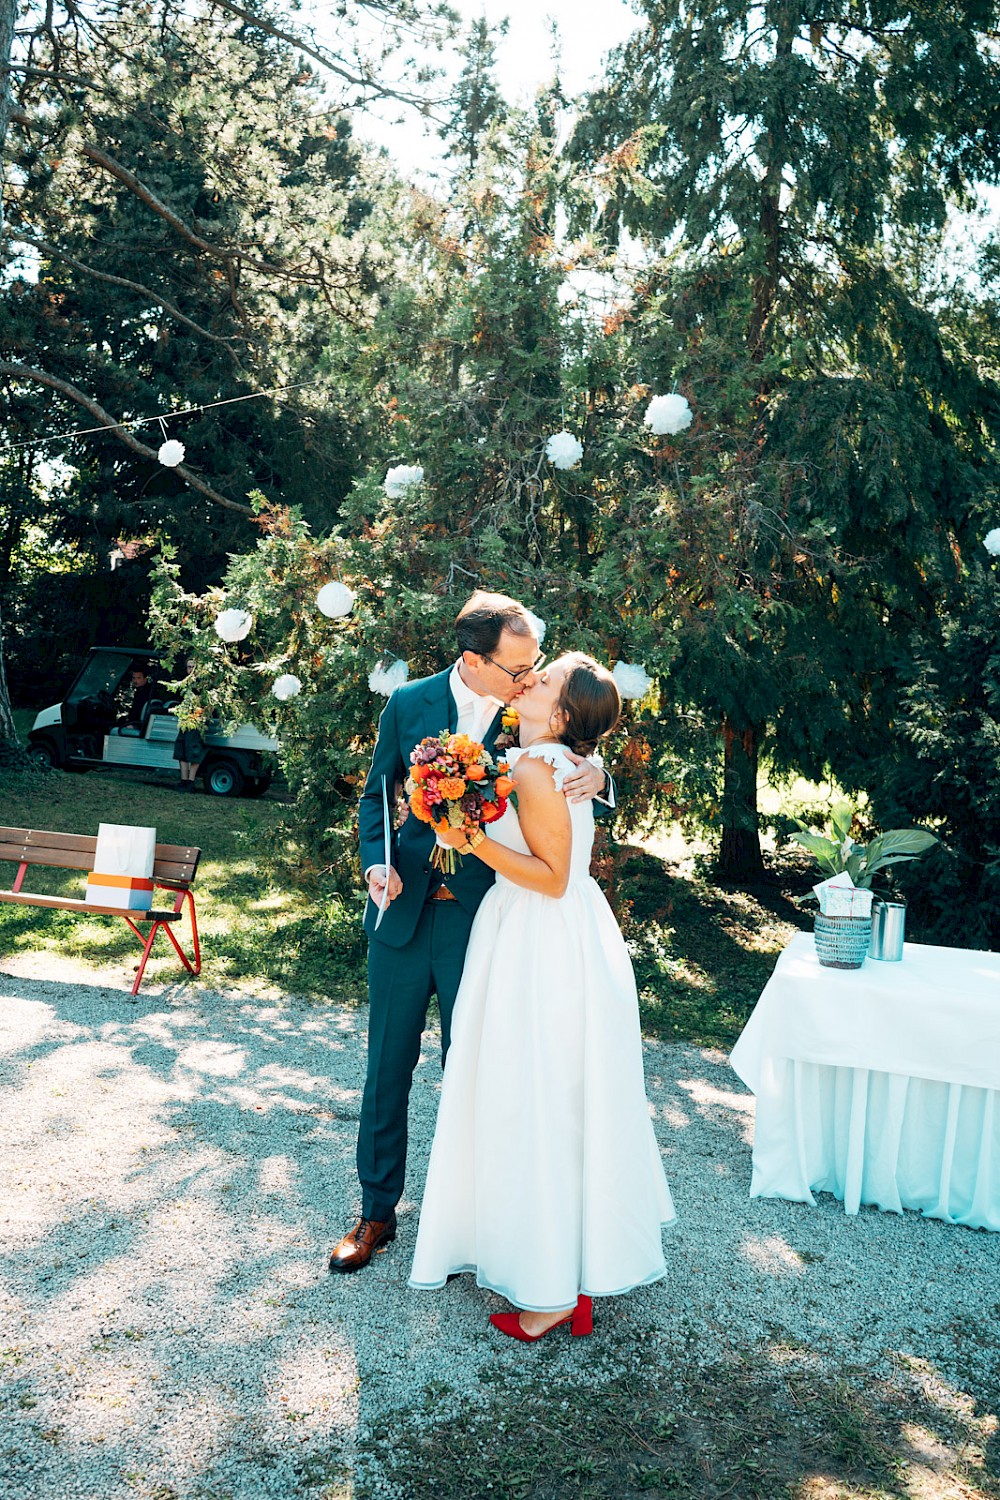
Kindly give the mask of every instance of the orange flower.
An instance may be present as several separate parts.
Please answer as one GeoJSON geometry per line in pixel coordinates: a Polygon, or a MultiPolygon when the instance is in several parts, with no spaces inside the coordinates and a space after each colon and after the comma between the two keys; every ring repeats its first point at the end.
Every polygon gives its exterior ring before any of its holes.
{"type": "Polygon", "coordinates": [[[415,765],[411,767],[409,774],[412,780],[418,782],[425,780],[428,774],[428,768],[423,765],[415,765]]]}
{"type": "Polygon", "coordinates": [[[477,782],[485,779],[486,771],[482,765],[473,763],[467,766],[466,773],[467,780],[477,782]]]}
{"type": "Polygon", "coordinates": [[[472,762],[477,760],[482,750],[482,745],[471,740],[467,735],[454,734],[446,746],[450,753],[467,765],[472,762]]]}
{"type": "Polygon", "coordinates": [[[505,776],[499,776],[496,781],[495,786],[497,797],[508,798],[513,789],[514,785],[512,778],[505,776]]]}
{"type": "Polygon", "coordinates": [[[458,777],[442,777],[438,783],[438,793],[440,797],[450,801],[457,800],[465,794],[467,787],[466,781],[458,777]]]}
{"type": "Polygon", "coordinates": [[[418,788],[409,796],[409,805],[412,812],[420,819],[427,822],[429,817],[425,805],[422,791],[418,788]]]}
{"type": "Polygon", "coordinates": [[[505,808],[506,804],[501,805],[498,803],[485,802],[480,813],[480,819],[483,824],[491,823],[501,817],[505,808]]]}
{"type": "Polygon", "coordinates": [[[434,822],[432,820],[432,826],[437,833],[442,834],[451,831],[451,825],[447,818],[434,822]]]}

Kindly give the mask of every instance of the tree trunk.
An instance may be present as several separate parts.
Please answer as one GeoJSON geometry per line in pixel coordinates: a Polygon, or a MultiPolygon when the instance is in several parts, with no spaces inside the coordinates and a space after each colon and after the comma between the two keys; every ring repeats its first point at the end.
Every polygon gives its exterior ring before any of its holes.
{"type": "Polygon", "coordinates": [[[757,725],[737,728],[727,716],[723,722],[724,752],[724,778],[722,808],[722,837],[716,871],[719,878],[738,883],[754,882],[765,874],[759,842],[757,796],[758,753],[760,731],[757,725]]]}
{"type": "Polygon", "coordinates": [[[17,738],[6,680],[3,651],[3,627],[2,614],[0,614],[0,743],[6,743],[12,745],[17,744],[17,738]]]}
{"type": "MultiPolygon", "coordinates": [[[[7,133],[12,104],[12,88],[10,66],[18,0],[0,0],[0,188],[6,188],[6,173],[3,168],[7,133]]],[[[17,739],[6,680],[3,652],[2,613],[0,613],[0,743],[17,744],[17,739]]],[[[0,231],[3,227],[2,193],[0,193],[0,231]]]]}
{"type": "MultiPolygon", "coordinates": [[[[12,84],[10,66],[17,8],[17,0],[0,0],[0,165],[4,161],[7,131],[12,105],[12,84]]],[[[0,166],[2,185],[6,186],[6,174],[0,166]]],[[[0,199],[0,228],[3,227],[2,199],[0,199]]]]}

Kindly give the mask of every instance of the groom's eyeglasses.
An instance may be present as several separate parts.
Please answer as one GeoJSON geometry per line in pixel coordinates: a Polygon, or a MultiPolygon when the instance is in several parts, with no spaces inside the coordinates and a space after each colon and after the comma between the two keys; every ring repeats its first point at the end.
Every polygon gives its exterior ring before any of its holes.
{"type": "Polygon", "coordinates": [[[542,653],[529,668],[512,671],[488,656],[483,658],[498,667],[501,671],[510,676],[515,683],[521,682],[530,674],[538,672],[547,660],[546,654],[542,653]]]}

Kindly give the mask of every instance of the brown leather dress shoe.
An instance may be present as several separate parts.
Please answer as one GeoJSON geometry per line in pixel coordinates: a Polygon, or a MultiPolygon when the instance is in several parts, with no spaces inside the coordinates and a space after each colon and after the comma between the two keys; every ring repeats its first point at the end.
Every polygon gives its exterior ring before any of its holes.
{"type": "Polygon", "coordinates": [[[396,1236],[396,1216],[393,1210],[388,1219],[383,1221],[369,1219],[362,1216],[351,1231],[334,1247],[329,1260],[330,1272],[352,1272],[365,1268],[375,1253],[381,1253],[396,1236]]]}

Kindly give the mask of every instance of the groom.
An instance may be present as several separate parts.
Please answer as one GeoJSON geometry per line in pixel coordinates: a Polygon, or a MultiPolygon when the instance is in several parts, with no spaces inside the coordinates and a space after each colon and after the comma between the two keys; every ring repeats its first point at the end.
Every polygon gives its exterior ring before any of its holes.
{"type": "MultiPolygon", "coordinates": [[[[436,992],[441,1016],[442,1061],[448,1050],[452,1014],[474,916],[495,875],[475,858],[460,863],[446,881],[430,864],[436,836],[430,826],[411,815],[394,831],[387,868],[383,822],[383,777],[391,806],[410,767],[409,754],[422,738],[447,729],[466,734],[493,753],[503,707],[534,683],[543,663],[532,617],[521,604],[503,595],[477,591],[457,616],[456,633],[460,656],[453,666],[431,677],[403,685],[392,694],[382,714],[373,759],[359,809],[360,853],[369,895],[364,922],[369,939],[369,1023],[368,1060],[357,1147],[357,1166],[362,1189],[361,1218],[331,1252],[330,1271],[351,1272],[367,1266],[373,1254],[396,1237],[395,1207],[404,1189],[408,1098],[430,997],[436,992]],[[374,925],[387,881],[389,903],[377,932],[374,925]]],[[[566,779],[564,790],[571,801],[599,797],[613,805],[612,779],[593,762],[578,758],[577,774],[566,779]]]]}

